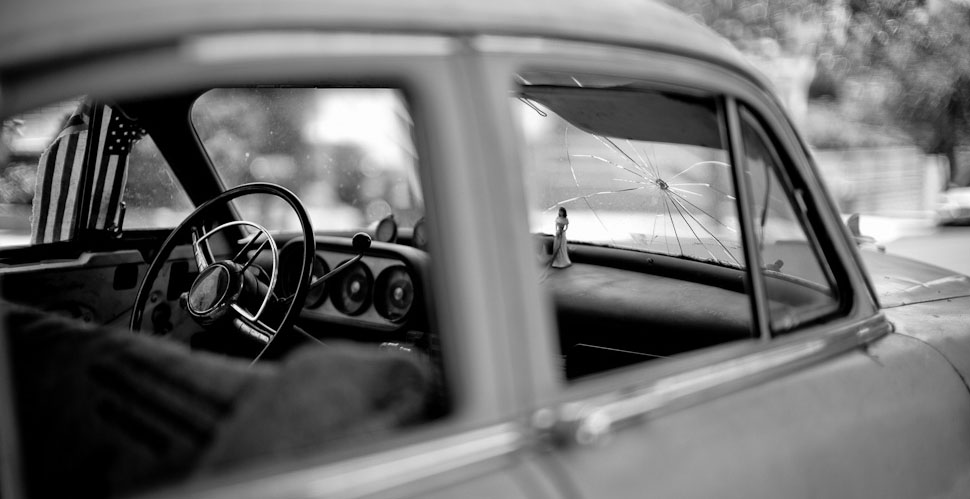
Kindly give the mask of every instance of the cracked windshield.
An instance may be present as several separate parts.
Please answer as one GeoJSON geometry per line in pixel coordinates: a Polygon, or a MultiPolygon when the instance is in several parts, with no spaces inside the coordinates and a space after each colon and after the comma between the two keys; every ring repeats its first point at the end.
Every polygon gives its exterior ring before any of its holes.
{"type": "Polygon", "coordinates": [[[732,176],[718,101],[708,96],[667,93],[649,89],[637,80],[545,73],[521,75],[516,105],[526,137],[527,184],[530,188],[530,226],[533,233],[553,234],[560,219],[568,220],[568,238],[570,242],[620,247],[699,260],[739,268],[743,262],[732,176]]]}
{"type": "MultiPolygon", "coordinates": [[[[422,197],[416,174],[417,158],[412,139],[412,122],[402,93],[393,89],[369,88],[239,88],[210,90],[197,100],[192,110],[192,121],[222,181],[229,187],[253,181],[273,182],[290,189],[304,202],[316,232],[348,232],[374,226],[383,219],[392,217],[399,227],[412,227],[424,214],[422,197]]],[[[272,230],[297,230],[299,225],[291,210],[280,199],[269,196],[248,196],[234,201],[244,219],[259,220],[272,230]]]]}

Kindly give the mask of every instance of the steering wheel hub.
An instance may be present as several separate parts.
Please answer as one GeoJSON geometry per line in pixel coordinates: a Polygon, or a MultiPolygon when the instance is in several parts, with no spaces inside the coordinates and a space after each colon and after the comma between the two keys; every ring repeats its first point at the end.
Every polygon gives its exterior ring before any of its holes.
{"type": "Polygon", "coordinates": [[[210,324],[218,320],[238,295],[241,289],[241,280],[235,271],[222,261],[211,265],[204,269],[195,280],[188,293],[186,305],[190,314],[203,324],[210,324]]]}

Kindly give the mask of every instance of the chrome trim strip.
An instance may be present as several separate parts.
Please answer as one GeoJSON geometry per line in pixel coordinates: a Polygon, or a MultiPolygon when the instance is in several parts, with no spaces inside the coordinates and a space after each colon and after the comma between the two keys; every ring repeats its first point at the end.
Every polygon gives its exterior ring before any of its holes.
{"type": "Polygon", "coordinates": [[[533,420],[548,422],[538,425],[540,430],[550,431],[557,442],[572,444],[590,444],[600,441],[618,427],[636,420],[647,418],[660,410],[697,400],[701,396],[728,385],[744,387],[752,385],[760,379],[793,367],[824,359],[860,346],[890,332],[891,324],[880,314],[869,319],[826,334],[813,336],[802,341],[788,343],[697,369],[663,378],[641,389],[631,391],[618,391],[584,400],[566,403],[559,407],[557,417],[551,418],[546,414],[536,414],[533,420]]]}
{"type": "Polygon", "coordinates": [[[245,480],[228,486],[224,483],[213,483],[191,491],[179,490],[160,491],[159,497],[250,498],[299,497],[353,498],[385,491],[515,452],[526,444],[526,434],[522,426],[512,423],[505,423],[335,463],[300,469],[254,480],[245,480]]]}

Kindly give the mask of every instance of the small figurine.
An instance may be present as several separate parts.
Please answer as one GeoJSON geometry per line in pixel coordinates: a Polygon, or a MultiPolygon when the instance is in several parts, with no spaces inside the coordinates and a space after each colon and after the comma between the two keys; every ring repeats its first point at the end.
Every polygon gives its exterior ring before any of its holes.
{"type": "Polygon", "coordinates": [[[551,266],[557,268],[565,268],[571,266],[571,262],[568,255],[567,242],[565,233],[569,224],[566,209],[561,206],[558,211],[558,216],[556,219],[556,230],[553,245],[553,253],[551,266]]]}

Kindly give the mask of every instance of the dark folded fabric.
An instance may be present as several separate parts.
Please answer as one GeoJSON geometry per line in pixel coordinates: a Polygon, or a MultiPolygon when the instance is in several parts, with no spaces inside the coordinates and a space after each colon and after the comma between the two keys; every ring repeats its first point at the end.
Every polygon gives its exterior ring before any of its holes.
{"type": "Polygon", "coordinates": [[[203,471],[221,469],[245,459],[303,455],[337,441],[379,435],[386,430],[422,420],[431,384],[428,372],[413,355],[357,345],[334,345],[329,348],[316,345],[303,348],[288,357],[273,376],[256,381],[238,401],[233,414],[219,427],[214,444],[209,448],[200,467],[203,471]]]}
{"type": "Polygon", "coordinates": [[[279,363],[264,363],[249,369],[246,361],[194,351],[163,339],[84,324],[31,310],[8,307],[7,319],[27,488],[31,497],[72,496],[109,496],[199,474],[206,474],[242,463],[305,454],[340,439],[359,438],[422,419],[430,384],[428,370],[412,356],[363,346],[303,347],[279,363]]]}

